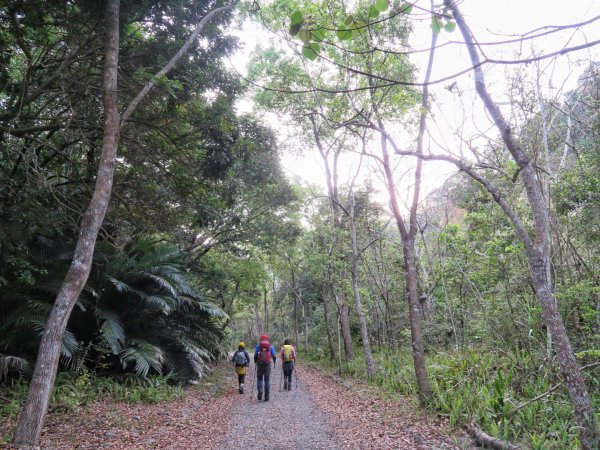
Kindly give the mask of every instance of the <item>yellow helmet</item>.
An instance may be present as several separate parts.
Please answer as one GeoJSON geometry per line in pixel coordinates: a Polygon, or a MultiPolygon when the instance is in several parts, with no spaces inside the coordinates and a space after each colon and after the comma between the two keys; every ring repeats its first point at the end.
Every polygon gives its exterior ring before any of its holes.
{"type": "Polygon", "coordinates": [[[245,347],[245,345],[243,341],[240,341],[239,343],[239,347],[245,347]]]}

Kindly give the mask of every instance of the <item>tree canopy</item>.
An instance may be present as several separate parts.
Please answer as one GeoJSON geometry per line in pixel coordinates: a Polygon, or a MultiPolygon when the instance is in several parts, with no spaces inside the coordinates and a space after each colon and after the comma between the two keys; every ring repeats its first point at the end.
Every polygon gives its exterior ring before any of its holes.
{"type": "MultiPolygon", "coordinates": [[[[301,356],[347,376],[363,377],[387,391],[420,397],[422,405],[448,417],[452,425],[465,424],[507,441],[533,448],[595,448],[598,442],[600,313],[599,62],[588,59],[575,86],[559,90],[540,63],[598,45],[563,42],[562,50],[496,60],[488,47],[539,40],[550,34],[592,26],[598,17],[492,43],[479,41],[457,2],[358,1],[274,1],[250,5],[211,0],[72,2],[29,0],[0,5],[0,284],[0,389],[38,379],[34,367],[43,357],[55,314],[66,314],[66,328],[57,335],[58,369],[74,376],[133,377],[144,382],[161,375],[174,383],[195,383],[241,339],[251,345],[265,332],[277,344],[290,337],[301,356]],[[241,50],[232,32],[246,20],[259,27],[259,44],[252,52],[246,78],[234,71],[228,60],[241,50]],[[432,78],[441,48],[462,47],[467,77],[432,78]],[[315,155],[314,180],[304,183],[287,175],[282,155],[292,152],[315,155]],[[73,279],[84,240],[90,275],[80,270],[81,287],[63,307],[61,292],[73,279]],[[457,171],[430,190],[431,161],[452,163],[457,171]],[[489,82],[492,64],[505,65],[506,92],[500,92],[489,82]],[[412,35],[425,21],[430,47],[412,48],[412,35]],[[239,102],[252,100],[252,112],[243,112],[239,102]],[[461,124],[449,132],[451,117],[461,124]],[[428,54],[423,65],[414,54],[428,54]]],[[[35,445],[35,432],[24,433],[20,426],[16,443],[35,445]]]]}

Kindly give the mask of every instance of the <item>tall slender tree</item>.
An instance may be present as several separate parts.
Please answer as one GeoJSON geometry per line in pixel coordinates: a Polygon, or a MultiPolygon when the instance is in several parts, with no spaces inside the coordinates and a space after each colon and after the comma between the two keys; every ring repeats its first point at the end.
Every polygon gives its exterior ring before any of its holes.
{"type": "Polygon", "coordinates": [[[119,26],[120,0],[106,0],[106,24],[103,101],[104,108],[103,141],[94,192],[89,205],[81,220],[74,257],[56,299],[44,331],[33,376],[28,395],[15,432],[14,443],[20,446],[34,446],[38,444],[51,393],[53,388],[60,355],[61,340],[73,307],[89,276],[97,237],[110,202],[120,131],[140,102],[156,84],[158,79],[168,73],[189,49],[208,21],[215,15],[223,11],[231,9],[234,5],[229,5],[215,8],[202,19],[176,54],[169,61],[129,104],[121,117],[118,110],[118,97],[119,35],[119,26]]]}
{"type": "Polygon", "coordinates": [[[475,40],[463,17],[457,4],[452,0],[445,0],[444,4],[452,13],[464,39],[474,71],[476,91],[493,120],[508,150],[519,168],[533,219],[534,230],[532,239],[524,225],[514,212],[497,194],[491,193],[512,222],[525,248],[529,263],[533,285],[541,307],[543,316],[552,336],[561,371],[570,395],[576,421],[580,429],[581,447],[587,450],[598,448],[600,441],[600,435],[591,403],[587,387],[580,371],[563,322],[558,311],[556,299],[553,294],[548,268],[550,264],[550,224],[548,207],[540,180],[530,158],[518,142],[497,104],[488,92],[475,40]]]}

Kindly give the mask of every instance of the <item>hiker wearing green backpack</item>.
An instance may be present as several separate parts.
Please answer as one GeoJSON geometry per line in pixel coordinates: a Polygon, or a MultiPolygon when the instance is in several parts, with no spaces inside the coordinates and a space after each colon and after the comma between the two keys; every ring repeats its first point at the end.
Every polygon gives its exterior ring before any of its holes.
{"type": "Polygon", "coordinates": [[[280,356],[282,361],[282,365],[284,378],[284,390],[291,391],[292,385],[292,374],[296,358],[296,353],[295,349],[291,344],[289,338],[286,338],[283,345],[280,350],[280,356]]]}
{"type": "Polygon", "coordinates": [[[244,342],[240,341],[238,346],[238,350],[234,353],[231,360],[235,367],[236,374],[238,375],[239,391],[240,394],[243,394],[244,390],[244,384],[245,378],[250,360],[249,356],[245,348],[244,342]]]}

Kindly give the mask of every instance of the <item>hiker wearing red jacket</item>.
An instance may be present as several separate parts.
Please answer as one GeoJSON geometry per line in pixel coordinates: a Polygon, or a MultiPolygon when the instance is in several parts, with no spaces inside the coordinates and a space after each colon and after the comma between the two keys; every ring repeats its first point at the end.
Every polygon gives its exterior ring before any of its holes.
{"type": "Polygon", "coordinates": [[[255,348],[254,361],[257,368],[257,379],[258,401],[262,400],[263,396],[263,380],[264,382],[264,401],[269,401],[270,388],[270,384],[271,362],[275,367],[276,359],[276,353],[274,348],[270,343],[267,335],[261,335],[259,342],[255,348]]]}

